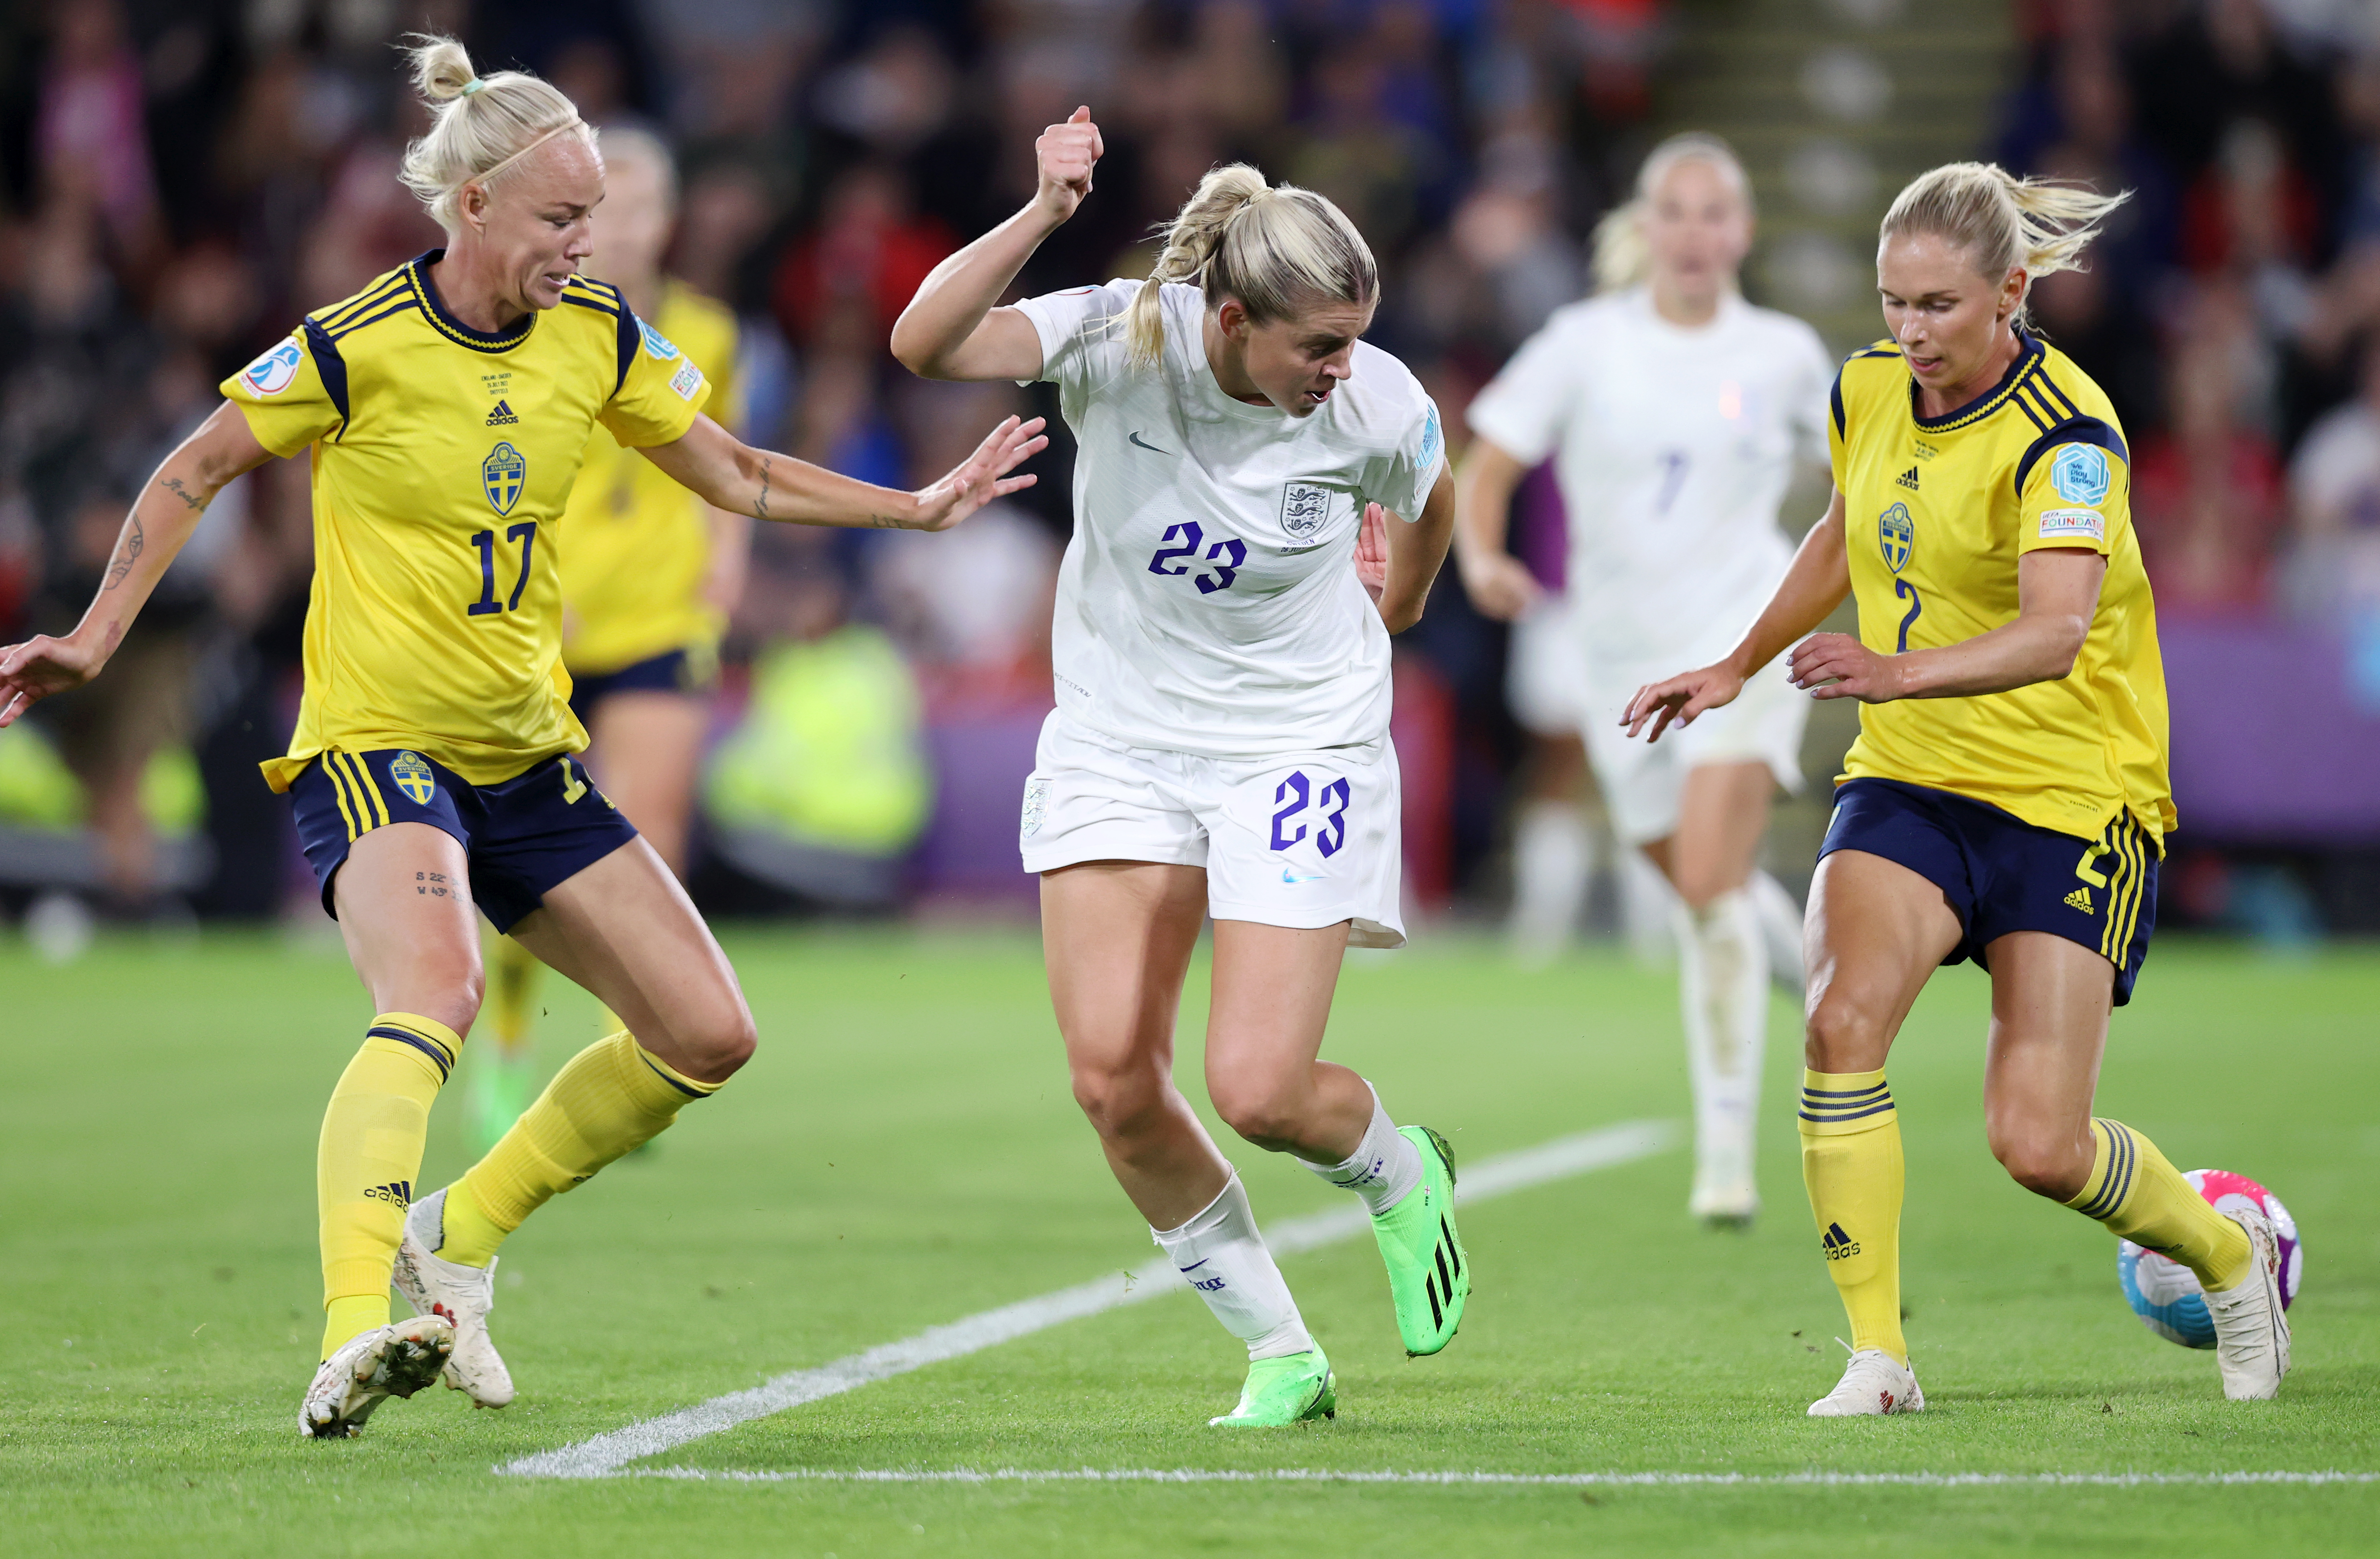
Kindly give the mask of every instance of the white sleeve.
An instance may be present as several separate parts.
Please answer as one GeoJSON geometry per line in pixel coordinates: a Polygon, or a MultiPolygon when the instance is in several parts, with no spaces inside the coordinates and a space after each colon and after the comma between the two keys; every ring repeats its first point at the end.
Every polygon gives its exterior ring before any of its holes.
{"type": "Polygon", "coordinates": [[[1798,457],[1815,464],[1828,464],[1831,458],[1828,432],[1829,396],[1837,367],[1815,331],[1798,320],[1795,335],[1797,370],[1791,380],[1793,399],[1790,413],[1798,457]]]}
{"type": "Polygon", "coordinates": [[[1062,389],[1077,390],[1106,381],[1122,363],[1124,346],[1122,318],[1141,284],[1118,278],[1101,286],[1084,286],[1022,300],[1014,307],[1034,324],[1042,347],[1042,369],[1037,379],[1059,384],[1062,389]]]}
{"type": "Polygon", "coordinates": [[[1366,499],[1378,502],[1406,522],[1416,522],[1447,462],[1441,419],[1433,399],[1416,391],[1420,412],[1399,447],[1383,460],[1376,489],[1367,487],[1366,499]]]}
{"type": "Polygon", "coordinates": [[[1487,439],[1526,466],[1536,466],[1554,451],[1571,412],[1577,384],[1579,344],[1555,322],[1538,330],[1470,404],[1465,417],[1474,436],[1487,439]]]}

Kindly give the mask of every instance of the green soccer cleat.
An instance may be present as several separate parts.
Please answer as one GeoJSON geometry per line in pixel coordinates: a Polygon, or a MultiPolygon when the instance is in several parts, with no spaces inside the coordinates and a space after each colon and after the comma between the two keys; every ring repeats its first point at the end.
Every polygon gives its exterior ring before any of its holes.
{"type": "Polygon", "coordinates": [[[1452,1151],[1443,1137],[1427,1127],[1408,1126],[1399,1129],[1420,1151],[1424,1172],[1421,1183],[1390,1210],[1372,1218],[1374,1231],[1388,1271],[1399,1329],[1409,1358],[1434,1355],[1447,1346],[1459,1329],[1472,1280],[1454,1224],[1452,1207],[1455,1180],[1452,1151]]]}
{"type": "Polygon", "coordinates": [[[1295,1354],[1252,1361],[1239,1403],[1232,1413],[1209,1419],[1209,1427],[1283,1427],[1318,1419],[1335,1419],[1336,1378],[1319,1347],[1295,1354]]]}

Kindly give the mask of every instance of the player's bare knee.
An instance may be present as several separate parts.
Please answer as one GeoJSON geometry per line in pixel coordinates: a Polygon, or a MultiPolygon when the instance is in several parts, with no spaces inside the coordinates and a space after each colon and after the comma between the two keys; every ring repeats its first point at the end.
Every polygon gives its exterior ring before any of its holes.
{"type": "Polygon", "coordinates": [[[749,1012],[738,1002],[731,1011],[721,1012],[679,1038],[692,1075],[706,1082],[721,1082],[731,1077],[749,1060],[757,1046],[757,1029],[749,1012]]]}
{"type": "Polygon", "coordinates": [[[1220,1117],[1240,1137],[1257,1147],[1272,1151],[1286,1151],[1303,1137],[1302,1101],[1284,1089],[1269,1085],[1264,1079],[1253,1078],[1220,1085],[1209,1078],[1210,1097],[1220,1117]]]}
{"type": "Polygon", "coordinates": [[[2073,1142],[2058,1140],[2056,1136],[2020,1126],[1993,1126],[1987,1127],[1989,1143],[1995,1157],[2019,1185],[2036,1194],[2059,1202],[2068,1201],[2080,1192],[2089,1175],[2092,1162],[2087,1154],[2078,1152],[2073,1142]]]}
{"type": "Polygon", "coordinates": [[[1165,1112],[1165,1079],[1150,1066],[1131,1064],[1116,1066],[1079,1066],[1073,1069],[1071,1080],[1075,1100],[1101,1139],[1118,1141],[1136,1137],[1165,1112]]]}
{"type": "Polygon", "coordinates": [[[1805,1065],[1813,1071],[1834,1073],[1866,1071],[1881,1066],[1889,1040],[1879,1016],[1860,1004],[1829,989],[1814,993],[1805,1021],[1805,1065]]]}

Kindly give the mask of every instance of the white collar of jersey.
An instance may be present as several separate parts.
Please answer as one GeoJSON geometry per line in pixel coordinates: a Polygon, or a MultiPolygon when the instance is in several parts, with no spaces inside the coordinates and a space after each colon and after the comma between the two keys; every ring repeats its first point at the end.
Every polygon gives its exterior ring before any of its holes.
{"type": "Polygon", "coordinates": [[[1664,317],[1654,304],[1650,286],[1646,283],[1632,289],[1630,303],[1642,319],[1656,329],[1687,340],[1702,339],[1709,333],[1722,329],[1731,324],[1747,306],[1739,293],[1731,289],[1722,292],[1711,319],[1699,325],[1680,324],[1664,317]]]}

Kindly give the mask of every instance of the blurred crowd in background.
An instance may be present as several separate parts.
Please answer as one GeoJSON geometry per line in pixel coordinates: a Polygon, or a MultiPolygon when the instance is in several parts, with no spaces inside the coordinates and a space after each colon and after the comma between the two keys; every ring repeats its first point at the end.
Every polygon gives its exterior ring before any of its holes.
{"type": "MultiPolygon", "coordinates": [[[[133,491],[217,401],[215,384],[315,310],[442,239],[395,177],[402,144],[423,125],[390,43],[414,27],[462,36],[481,72],[519,65],[553,79],[596,124],[649,126],[678,150],[685,194],[670,268],[742,319],[748,439],[874,481],[908,486],[942,472],[1002,414],[1056,409],[1039,391],[917,383],[885,352],[888,326],[930,267],[1031,194],[1035,136],[1087,102],[1107,136],[1096,195],[1026,271],[1027,292],[1146,273],[1157,225],[1212,164],[1241,157],[1339,201],[1371,239],[1386,279],[1374,340],[1412,364],[1439,399],[1459,454],[1463,407],[1522,338],[1586,287],[1585,238],[1656,135],[1679,35],[1720,0],[24,0],[0,24],[0,641],[70,627],[99,577],[133,491]]],[[[2013,168],[2136,189],[2091,271],[2051,277],[2034,304],[2044,329],[2108,388],[2132,437],[2142,542],[2167,619],[2284,620],[2347,636],[2380,708],[2380,31],[2355,0],[2024,0],[2013,12],[2018,60],[1991,154],[2013,168]]],[[[1071,519],[1062,435],[1035,488],[943,538],[764,529],[730,640],[697,896],[727,911],[1031,899],[1014,856],[1014,798],[1049,693],[1050,594],[1071,519]],[[775,829],[791,853],[718,846],[775,829]]],[[[311,542],[305,463],[273,463],[225,493],[101,683],[45,706],[32,734],[0,733],[0,895],[14,906],[63,883],[111,914],[268,916],[311,900],[281,802],[256,774],[293,721],[311,542]]],[[[1397,733],[1409,783],[1408,874],[1424,907],[1494,907],[1519,737],[1502,704],[1504,630],[1470,612],[1449,569],[1423,626],[1400,642],[1397,733]]]]}

